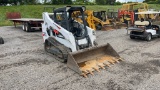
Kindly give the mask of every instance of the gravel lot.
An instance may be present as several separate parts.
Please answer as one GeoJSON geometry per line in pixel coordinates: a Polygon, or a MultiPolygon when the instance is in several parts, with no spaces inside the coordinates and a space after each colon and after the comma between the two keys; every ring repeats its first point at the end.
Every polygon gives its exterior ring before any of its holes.
{"type": "Polygon", "coordinates": [[[105,70],[101,70],[101,72],[95,72],[94,75],[89,75],[89,78],[84,78],[78,74],[68,68],[67,65],[56,60],[57,58],[54,56],[45,52],[43,48],[43,42],[42,37],[40,31],[27,33],[21,30],[21,27],[15,28],[12,26],[7,27],[0,27],[0,36],[4,37],[5,44],[0,45],[0,89],[3,90],[44,90],[159,90],[160,86],[160,73],[159,75],[160,67],[160,38],[156,38],[149,42],[141,40],[131,40],[124,29],[119,30],[107,31],[97,31],[97,42],[100,44],[110,43],[114,48],[125,60],[112,66],[111,68],[106,68],[105,70]]]}

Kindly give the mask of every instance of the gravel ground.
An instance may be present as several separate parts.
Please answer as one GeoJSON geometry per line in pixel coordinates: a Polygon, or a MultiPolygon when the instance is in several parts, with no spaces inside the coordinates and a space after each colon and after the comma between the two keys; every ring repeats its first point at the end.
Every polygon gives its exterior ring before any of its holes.
{"type": "Polygon", "coordinates": [[[111,68],[107,68],[99,72],[95,72],[94,75],[89,75],[89,78],[84,78],[78,74],[68,68],[66,64],[59,62],[56,57],[52,55],[45,52],[43,48],[43,42],[42,37],[40,31],[27,33],[21,30],[21,27],[15,28],[12,26],[7,27],[0,27],[0,36],[4,37],[5,44],[0,45],[0,89],[3,90],[31,90],[29,89],[36,90],[159,90],[160,86],[160,73],[159,75],[160,67],[160,41],[159,43],[160,38],[157,38],[149,42],[141,40],[131,40],[124,29],[119,30],[107,31],[97,31],[97,42],[100,44],[110,43],[113,47],[125,60],[112,66],[111,68]]]}

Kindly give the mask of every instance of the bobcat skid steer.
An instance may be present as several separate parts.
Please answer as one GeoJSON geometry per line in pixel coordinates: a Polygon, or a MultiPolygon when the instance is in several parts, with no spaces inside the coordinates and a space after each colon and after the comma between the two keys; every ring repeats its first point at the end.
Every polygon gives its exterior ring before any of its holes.
{"type": "Polygon", "coordinates": [[[97,46],[97,43],[95,42],[96,38],[95,31],[88,27],[87,27],[85,22],[84,15],[85,7],[77,7],[65,6],[67,7],[59,8],[54,10],[53,13],[43,12],[43,17],[44,23],[42,23],[42,34],[44,41],[44,47],[46,51],[55,55],[60,58],[62,62],[67,62],[67,66],[71,69],[83,76],[87,78],[87,74],[93,74],[93,71],[99,71],[100,68],[104,69],[104,66],[110,66],[110,64],[114,64],[116,62],[120,62],[118,61],[122,59],[120,57],[114,49],[108,44],[100,46],[97,46]],[[83,24],[80,23],[73,19],[72,18],[72,13],[75,11],[80,11],[82,16],[81,16],[83,23],[83,24]]]}

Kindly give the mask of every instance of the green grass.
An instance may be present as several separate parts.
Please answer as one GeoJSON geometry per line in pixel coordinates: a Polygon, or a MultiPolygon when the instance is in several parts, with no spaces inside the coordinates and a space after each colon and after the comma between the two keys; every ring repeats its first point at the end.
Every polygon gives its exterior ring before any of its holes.
{"type": "MultiPolygon", "coordinates": [[[[25,18],[42,18],[42,13],[44,9],[45,8],[43,7],[47,5],[21,5],[22,6],[0,6],[0,17],[1,15],[0,20],[0,26],[4,26],[13,25],[12,22],[6,19],[6,13],[9,12],[20,12],[22,17],[25,18]]],[[[122,6],[120,5],[116,6],[104,5],[87,5],[87,7],[86,5],[87,9],[99,11],[102,10],[107,11],[107,9],[115,8],[114,9],[116,10],[122,6]]],[[[160,5],[155,5],[155,4],[153,5],[149,5],[150,8],[155,8],[153,9],[159,10],[160,6],[160,5]]],[[[66,5],[48,5],[46,6],[54,6],[56,8],[62,7],[66,5]]],[[[49,12],[52,12],[52,9],[51,8],[46,10],[49,12]]],[[[79,4],[78,6],[80,6],[79,4]]]]}

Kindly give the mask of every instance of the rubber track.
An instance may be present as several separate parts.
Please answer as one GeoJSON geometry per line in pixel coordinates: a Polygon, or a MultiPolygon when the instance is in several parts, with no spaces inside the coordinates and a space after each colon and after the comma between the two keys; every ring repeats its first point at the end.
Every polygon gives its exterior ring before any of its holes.
{"type": "MultiPolygon", "coordinates": [[[[58,48],[62,53],[63,57],[59,57],[60,58],[64,60],[64,61],[67,60],[68,56],[69,49],[62,44],[60,43],[56,40],[55,39],[54,37],[49,37],[48,40],[51,44],[53,46],[56,48],[58,48]]],[[[57,56],[56,53],[49,52],[51,53],[58,57],[58,54],[57,56]]]]}

